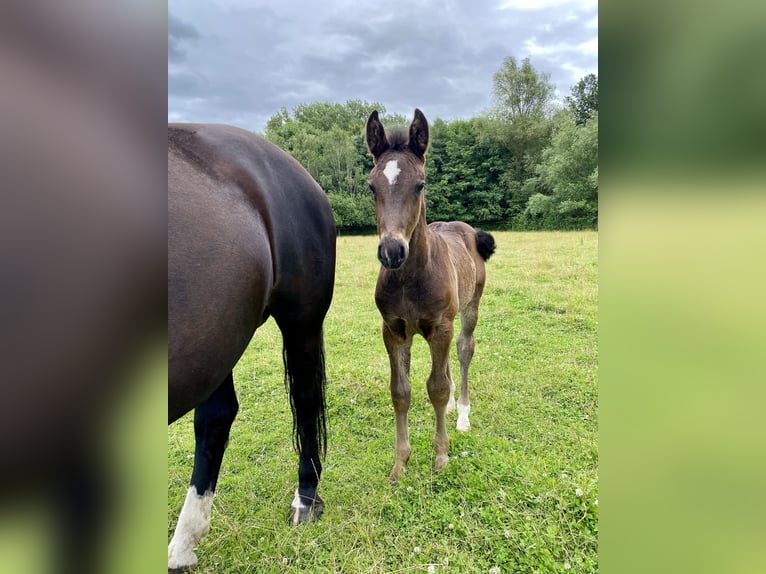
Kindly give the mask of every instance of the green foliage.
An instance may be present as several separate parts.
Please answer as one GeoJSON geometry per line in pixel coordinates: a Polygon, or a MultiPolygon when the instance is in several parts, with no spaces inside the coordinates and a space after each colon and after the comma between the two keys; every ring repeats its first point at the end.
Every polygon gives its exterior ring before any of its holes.
{"type": "Polygon", "coordinates": [[[572,95],[565,98],[565,102],[570,110],[574,114],[577,125],[585,125],[590,118],[598,111],[598,77],[594,74],[588,74],[572,87],[572,95]]]}
{"type": "MultiPolygon", "coordinates": [[[[519,65],[511,56],[494,76],[495,106],[487,116],[449,122],[435,117],[431,123],[431,141],[426,163],[428,220],[462,220],[471,223],[529,229],[570,229],[594,227],[597,221],[597,77],[586,76],[573,89],[573,96],[567,100],[573,112],[550,115],[553,87],[547,74],[537,72],[527,58],[519,65]],[[580,126],[575,126],[580,108],[588,119],[580,126]]],[[[365,146],[364,125],[372,110],[378,109],[385,126],[407,125],[409,119],[397,114],[387,114],[384,105],[349,99],[345,104],[325,103],[300,104],[290,112],[284,108],[268,120],[265,136],[296,158],[312,175],[328,195],[335,214],[337,227],[343,231],[375,228],[374,206],[368,191],[367,177],[374,164],[365,146]]]]}
{"type": "Polygon", "coordinates": [[[598,217],[598,113],[594,112],[591,119],[584,125],[577,125],[573,120],[573,115],[569,110],[559,112],[554,119],[554,129],[550,147],[544,151],[541,162],[537,168],[537,182],[545,191],[531,196],[520,219],[526,228],[553,229],[576,229],[596,226],[598,217]]]}
{"type": "Polygon", "coordinates": [[[336,227],[340,229],[349,230],[363,230],[376,226],[374,203],[372,197],[368,194],[351,195],[333,192],[327,194],[335,216],[336,227]]]}
{"type": "Polygon", "coordinates": [[[519,66],[515,58],[511,56],[504,60],[500,70],[493,75],[493,95],[495,103],[492,116],[508,123],[523,118],[530,118],[547,115],[550,109],[551,103],[555,90],[554,86],[550,81],[550,74],[537,72],[531,64],[529,58],[525,58],[519,66]]]}
{"type": "Polygon", "coordinates": [[[503,205],[504,193],[500,178],[505,169],[500,150],[490,142],[482,141],[480,136],[481,122],[476,119],[467,121],[457,120],[448,124],[438,118],[433,124],[431,132],[432,142],[427,164],[428,178],[427,199],[429,220],[461,220],[469,222],[486,222],[502,220],[504,215],[503,205]]]}
{"type": "MultiPolygon", "coordinates": [[[[211,531],[197,548],[199,574],[282,572],[355,573],[427,572],[590,573],[598,572],[599,494],[598,402],[597,233],[587,232],[493,232],[499,248],[487,265],[487,280],[476,330],[476,350],[470,371],[471,431],[465,435],[455,431],[456,414],[447,417],[451,461],[439,475],[432,472],[434,416],[424,385],[431,365],[427,343],[418,336],[413,343],[411,367],[412,403],[408,416],[412,452],[408,474],[395,486],[389,485],[395,425],[389,390],[389,364],[380,333],[381,320],[373,296],[378,267],[375,237],[343,236],[338,238],[335,295],[324,326],[327,373],[328,449],[319,490],[326,510],[319,522],[291,528],[286,519],[296,484],[297,459],[291,444],[292,419],[283,380],[280,332],[272,320],[261,327],[233,372],[240,408],[225,455],[212,512],[211,531]]],[[[182,507],[193,465],[194,437],[192,413],[168,427],[168,541],[182,507]]],[[[452,375],[459,373],[454,343],[451,352],[452,375]]]]}

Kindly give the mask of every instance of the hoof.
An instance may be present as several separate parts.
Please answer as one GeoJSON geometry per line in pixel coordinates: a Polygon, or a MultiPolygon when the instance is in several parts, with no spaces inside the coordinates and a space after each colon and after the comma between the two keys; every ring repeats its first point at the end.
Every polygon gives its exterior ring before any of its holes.
{"type": "Polygon", "coordinates": [[[398,483],[399,479],[406,475],[408,471],[406,466],[400,465],[395,465],[390,475],[390,481],[391,485],[395,485],[398,483]]]}
{"type": "Polygon", "coordinates": [[[184,574],[189,573],[191,572],[193,567],[191,566],[187,566],[189,567],[184,567],[168,568],[168,574],[184,574]]]}
{"type": "Polygon", "coordinates": [[[456,427],[458,432],[467,432],[471,429],[469,418],[470,410],[470,405],[466,405],[458,404],[457,407],[458,414],[457,427],[456,427]]]}
{"type": "Polygon", "coordinates": [[[436,457],[434,468],[434,473],[438,473],[442,471],[449,461],[449,457],[446,455],[440,455],[436,457]]]}
{"type": "Polygon", "coordinates": [[[323,502],[317,493],[309,506],[303,501],[308,499],[300,497],[296,491],[295,498],[292,505],[289,520],[291,525],[295,526],[305,523],[318,521],[323,513],[323,502]]]}

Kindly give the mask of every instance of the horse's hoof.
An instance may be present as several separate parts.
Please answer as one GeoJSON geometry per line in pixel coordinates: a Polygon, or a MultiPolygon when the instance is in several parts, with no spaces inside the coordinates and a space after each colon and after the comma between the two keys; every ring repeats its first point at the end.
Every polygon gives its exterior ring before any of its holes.
{"type": "Polygon", "coordinates": [[[434,468],[434,473],[439,473],[447,464],[450,458],[446,455],[440,455],[436,457],[434,468]]]}
{"type": "Polygon", "coordinates": [[[185,547],[183,543],[179,545],[175,536],[169,545],[168,550],[168,574],[183,574],[193,572],[198,563],[198,559],[196,555],[190,547],[185,547]]]}
{"type": "Polygon", "coordinates": [[[393,469],[390,475],[390,482],[392,486],[397,484],[400,478],[401,478],[407,474],[407,466],[400,466],[396,465],[393,469]]]}
{"type": "Polygon", "coordinates": [[[289,518],[289,522],[294,526],[305,523],[314,522],[318,521],[323,513],[323,502],[317,493],[309,506],[302,501],[300,496],[296,493],[296,496],[293,502],[289,518]]]}
{"type": "Polygon", "coordinates": [[[457,407],[458,414],[457,427],[457,431],[462,432],[466,432],[470,431],[470,425],[469,418],[470,410],[470,405],[466,405],[458,404],[457,407]]]}

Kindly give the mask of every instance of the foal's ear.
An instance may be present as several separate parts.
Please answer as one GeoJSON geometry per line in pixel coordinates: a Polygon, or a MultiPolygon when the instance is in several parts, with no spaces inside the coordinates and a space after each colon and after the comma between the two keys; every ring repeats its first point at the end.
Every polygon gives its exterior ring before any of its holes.
{"type": "Polygon", "coordinates": [[[374,110],[370,115],[366,124],[366,143],[369,151],[375,159],[382,154],[389,147],[384,128],[379,119],[378,111],[374,110]]]}
{"type": "Polygon", "coordinates": [[[414,118],[409,129],[409,140],[408,145],[411,151],[423,160],[429,145],[429,130],[427,121],[424,115],[420,110],[416,108],[414,118]]]}

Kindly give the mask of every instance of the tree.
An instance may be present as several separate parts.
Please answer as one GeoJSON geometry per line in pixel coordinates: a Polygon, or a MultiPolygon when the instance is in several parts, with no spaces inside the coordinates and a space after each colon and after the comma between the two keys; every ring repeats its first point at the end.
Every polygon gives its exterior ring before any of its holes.
{"type": "Polygon", "coordinates": [[[531,64],[528,57],[523,60],[520,67],[514,57],[510,56],[504,60],[502,66],[493,76],[493,93],[494,105],[491,116],[506,122],[511,122],[524,118],[546,117],[549,113],[555,88],[550,79],[550,74],[537,72],[531,64]]]}
{"type": "Polygon", "coordinates": [[[553,108],[554,87],[549,74],[537,72],[527,57],[519,65],[513,56],[505,59],[500,69],[493,75],[493,96],[494,104],[482,126],[480,140],[505,149],[500,155],[506,166],[501,179],[504,190],[503,204],[506,217],[511,218],[523,212],[529,197],[537,191],[530,179],[534,179],[536,166],[540,163],[543,150],[550,144],[551,130],[550,113],[553,108]]]}
{"type": "MultiPolygon", "coordinates": [[[[381,104],[364,102],[359,100],[349,100],[344,104],[322,102],[298,105],[290,112],[284,107],[267,121],[265,137],[281,147],[302,164],[328,195],[334,210],[337,227],[352,228],[375,226],[374,209],[367,187],[367,174],[373,166],[364,142],[363,129],[367,118],[374,108],[390,120],[381,104]]],[[[400,116],[394,116],[394,120],[400,120],[400,116]]]]}
{"type": "Polygon", "coordinates": [[[429,221],[458,219],[474,223],[502,220],[504,214],[504,189],[500,179],[507,167],[503,159],[503,150],[479,136],[483,122],[475,118],[470,120],[455,120],[449,124],[438,118],[433,124],[431,132],[431,147],[428,157],[428,185],[426,193],[429,221]]]}
{"type": "Polygon", "coordinates": [[[587,121],[591,118],[594,112],[598,112],[598,77],[594,74],[589,74],[583,78],[575,85],[571,89],[571,96],[565,97],[565,102],[574,115],[577,125],[585,125],[587,121]]]}
{"type": "MultiPolygon", "coordinates": [[[[574,89],[567,107],[551,116],[553,88],[546,74],[538,73],[526,58],[520,66],[512,56],[495,75],[494,108],[485,116],[447,122],[436,117],[431,124],[431,144],[426,165],[427,181],[426,197],[429,220],[462,220],[475,224],[510,222],[525,228],[564,229],[591,227],[597,225],[598,165],[598,145],[597,78],[585,77],[574,89]],[[582,102],[589,118],[582,124],[576,125],[576,102],[582,102]]],[[[364,125],[371,111],[377,108],[387,126],[408,125],[409,119],[397,114],[387,114],[382,104],[351,100],[344,103],[320,103],[302,104],[289,111],[284,107],[267,121],[266,137],[292,155],[303,165],[326,192],[333,208],[338,229],[353,230],[375,228],[374,203],[367,186],[367,176],[373,165],[364,140],[364,125]]]]}
{"type": "Polygon", "coordinates": [[[570,229],[596,226],[598,217],[598,113],[594,112],[590,120],[584,125],[575,125],[573,113],[569,110],[563,110],[554,117],[554,128],[551,144],[543,153],[541,162],[537,169],[539,183],[544,192],[530,197],[524,215],[527,226],[545,228],[570,229]]]}

